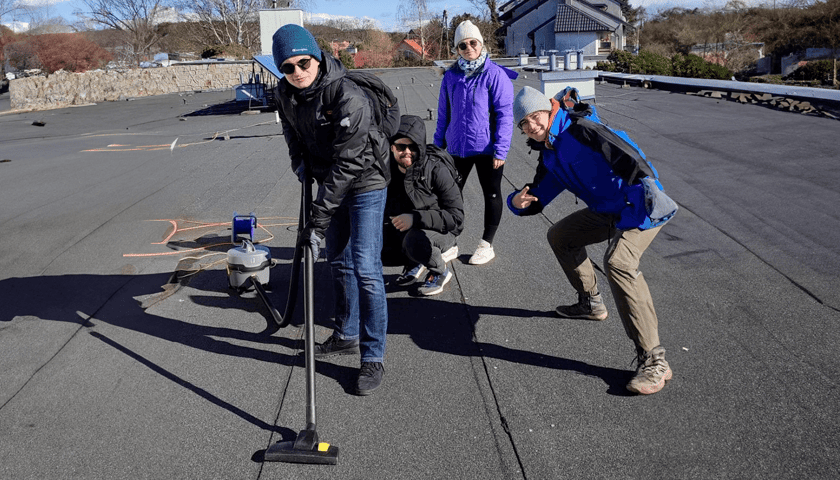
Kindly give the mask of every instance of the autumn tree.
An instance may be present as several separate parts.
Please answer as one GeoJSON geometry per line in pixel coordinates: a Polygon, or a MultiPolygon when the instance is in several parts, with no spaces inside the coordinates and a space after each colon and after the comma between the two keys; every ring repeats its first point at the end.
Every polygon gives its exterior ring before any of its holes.
{"type": "Polygon", "coordinates": [[[104,67],[112,58],[111,54],[86,38],[83,34],[75,33],[60,33],[56,34],[46,34],[30,36],[27,41],[32,45],[32,49],[40,62],[42,69],[48,73],[52,73],[59,70],[63,70],[71,72],[81,72],[104,67]]]}
{"type": "Polygon", "coordinates": [[[0,72],[5,73],[5,66],[6,62],[5,51],[5,45],[13,43],[17,41],[17,35],[12,30],[7,27],[0,25],[0,72]]]}
{"type": "Polygon", "coordinates": [[[375,68],[379,68],[390,67],[394,52],[394,45],[389,35],[379,30],[370,30],[366,32],[366,37],[362,43],[360,48],[356,55],[355,64],[360,67],[375,68]]]}

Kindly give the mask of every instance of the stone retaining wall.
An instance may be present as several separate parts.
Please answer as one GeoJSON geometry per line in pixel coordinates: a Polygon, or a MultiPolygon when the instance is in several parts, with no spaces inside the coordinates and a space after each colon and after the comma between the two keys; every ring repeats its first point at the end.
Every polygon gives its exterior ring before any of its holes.
{"type": "Polygon", "coordinates": [[[253,61],[188,64],[180,64],[168,67],[124,70],[126,71],[93,71],[82,73],[71,73],[60,71],[46,77],[31,77],[12,80],[9,86],[11,108],[23,110],[41,110],[107,101],[114,101],[129,98],[180,92],[232,88],[240,84],[240,72],[246,82],[252,71],[253,61]]]}

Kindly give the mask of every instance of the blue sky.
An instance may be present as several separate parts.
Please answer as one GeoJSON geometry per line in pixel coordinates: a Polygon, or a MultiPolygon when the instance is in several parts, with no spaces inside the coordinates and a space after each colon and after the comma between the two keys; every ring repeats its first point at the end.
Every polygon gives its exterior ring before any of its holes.
{"type": "MultiPolygon", "coordinates": [[[[314,0],[311,13],[337,16],[366,17],[379,22],[382,28],[389,30],[399,23],[396,19],[401,0],[314,0]]],[[[652,12],[664,8],[679,6],[688,8],[703,7],[722,7],[728,0],[631,0],[631,6],[645,6],[648,11],[652,12]]],[[[39,3],[48,2],[52,4],[45,13],[47,17],[63,16],[71,22],[75,21],[73,14],[74,9],[84,9],[84,4],[79,0],[71,0],[60,2],[53,0],[23,0],[28,2],[39,3]]],[[[474,8],[468,0],[431,0],[429,4],[431,10],[435,12],[448,11],[449,17],[466,12],[472,12],[474,8]]],[[[745,3],[752,4],[762,3],[762,0],[746,0],[745,3]]],[[[4,17],[3,23],[11,22],[12,18],[4,17]]],[[[507,0],[496,0],[499,5],[505,4],[507,0]]],[[[26,21],[26,18],[18,17],[19,20],[26,21]]]]}

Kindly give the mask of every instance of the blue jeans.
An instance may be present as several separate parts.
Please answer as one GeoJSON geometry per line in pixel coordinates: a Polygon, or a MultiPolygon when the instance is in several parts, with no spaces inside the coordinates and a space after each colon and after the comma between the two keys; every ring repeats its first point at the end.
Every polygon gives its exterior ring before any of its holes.
{"type": "Polygon", "coordinates": [[[325,233],[327,257],[332,273],[335,296],[335,319],[338,329],[332,334],[343,340],[360,339],[361,362],[384,362],[388,317],[381,254],[383,240],[382,229],[387,188],[358,194],[348,193],[332,218],[329,226],[325,233]]]}

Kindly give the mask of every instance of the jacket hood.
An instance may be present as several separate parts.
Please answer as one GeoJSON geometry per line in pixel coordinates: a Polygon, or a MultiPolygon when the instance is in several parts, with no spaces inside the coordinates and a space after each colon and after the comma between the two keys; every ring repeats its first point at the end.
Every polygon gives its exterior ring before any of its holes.
{"type": "Polygon", "coordinates": [[[426,130],[424,121],[420,117],[413,115],[402,115],[397,133],[390,138],[391,143],[400,138],[408,138],[418,146],[420,154],[416,162],[413,162],[412,167],[417,164],[422,162],[426,156],[426,130]]]}

